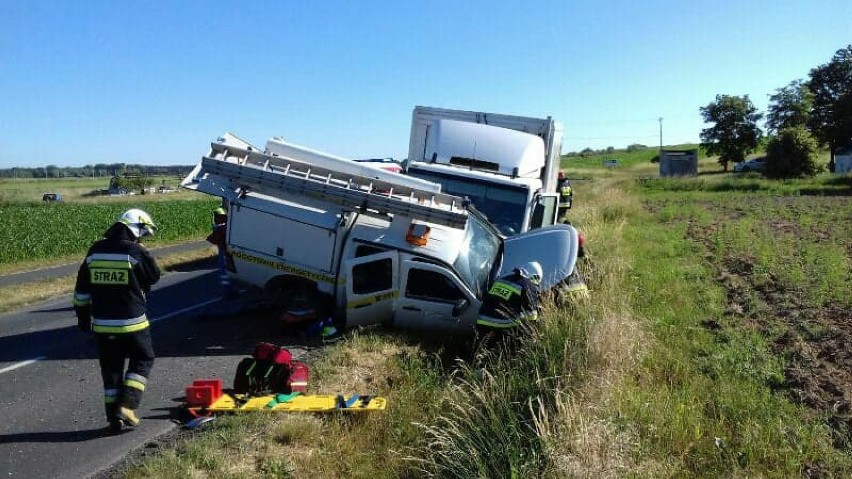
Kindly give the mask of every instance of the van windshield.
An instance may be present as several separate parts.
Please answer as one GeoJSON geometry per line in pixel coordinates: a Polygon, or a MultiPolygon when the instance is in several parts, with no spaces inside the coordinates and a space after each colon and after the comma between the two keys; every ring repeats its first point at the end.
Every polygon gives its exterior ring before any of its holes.
{"type": "Polygon", "coordinates": [[[471,289],[478,298],[482,298],[487,290],[492,269],[498,260],[501,249],[502,240],[490,226],[486,224],[484,219],[475,214],[470,214],[470,226],[460,248],[459,254],[453,265],[462,279],[471,289]]]}
{"type": "Polygon", "coordinates": [[[514,186],[488,182],[474,178],[466,177],[461,178],[446,174],[409,167],[408,175],[441,184],[443,193],[464,197],[468,197],[471,203],[505,236],[512,236],[521,232],[527,204],[528,190],[522,186],[514,186]]]}

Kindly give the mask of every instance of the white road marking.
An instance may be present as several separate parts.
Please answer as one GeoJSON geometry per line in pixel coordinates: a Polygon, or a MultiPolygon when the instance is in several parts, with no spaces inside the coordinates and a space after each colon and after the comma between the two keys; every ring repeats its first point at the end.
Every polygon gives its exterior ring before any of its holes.
{"type": "MultiPolygon", "coordinates": [[[[149,322],[153,323],[172,318],[179,315],[214,303],[220,301],[221,298],[216,298],[211,300],[210,300],[172,312],[157,318],[153,318],[149,319],[149,322]]],[[[0,369],[0,374],[6,373],[14,370],[37,362],[46,359],[46,356],[38,356],[38,357],[7,366],[7,367],[0,369]]]]}
{"type": "Polygon", "coordinates": [[[47,358],[44,356],[40,356],[35,358],[18,363],[8,366],[4,368],[0,369],[0,374],[8,372],[34,363],[47,358]]]}

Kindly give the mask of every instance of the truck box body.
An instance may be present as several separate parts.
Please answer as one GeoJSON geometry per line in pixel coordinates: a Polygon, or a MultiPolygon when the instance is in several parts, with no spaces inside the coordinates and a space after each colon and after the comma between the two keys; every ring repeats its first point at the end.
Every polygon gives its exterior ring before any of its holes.
{"type": "Polygon", "coordinates": [[[491,224],[461,198],[439,192],[440,186],[375,168],[356,175],[349,160],[293,145],[285,149],[269,148],[263,152],[228,133],[211,144],[211,149],[180,186],[221,197],[228,202],[227,252],[233,260],[232,277],[263,289],[292,309],[304,304],[317,309],[327,307],[328,313],[349,326],[385,323],[407,328],[471,334],[482,299],[497,275],[530,260],[540,260],[544,273],[542,287],[546,289],[561,286],[573,270],[578,244],[577,232],[568,225],[526,240],[526,234],[505,242],[491,224]],[[510,257],[515,264],[504,264],[503,258],[510,257]]]}

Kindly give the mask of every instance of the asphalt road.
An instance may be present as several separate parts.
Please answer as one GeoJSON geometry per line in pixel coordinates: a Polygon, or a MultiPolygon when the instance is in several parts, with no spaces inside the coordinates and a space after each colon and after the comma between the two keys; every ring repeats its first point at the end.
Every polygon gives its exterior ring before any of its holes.
{"type": "Polygon", "coordinates": [[[185,387],[197,378],[221,378],[228,388],[239,360],[249,354],[256,342],[269,339],[290,348],[296,357],[303,357],[309,346],[288,341],[268,318],[258,314],[226,314],[226,305],[220,300],[215,272],[207,267],[168,273],[154,288],[149,298],[149,314],[157,357],[139,412],[142,422],[137,429],[115,436],[105,435],[102,388],[93,334],[78,331],[69,296],[48,301],[17,312],[0,315],[0,477],[21,478],[72,478],[93,476],[111,468],[128,454],[181,425],[173,421],[182,402],[185,387]]]}

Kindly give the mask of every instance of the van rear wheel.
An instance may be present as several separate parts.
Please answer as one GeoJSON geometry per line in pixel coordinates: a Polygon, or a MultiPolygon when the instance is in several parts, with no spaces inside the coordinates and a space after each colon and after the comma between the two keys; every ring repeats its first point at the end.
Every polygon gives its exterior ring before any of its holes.
{"type": "Polygon", "coordinates": [[[269,290],[274,315],[277,319],[286,323],[298,323],[314,321],[321,319],[321,309],[322,305],[319,299],[319,294],[314,287],[302,284],[283,283],[275,286],[269,290]]]}

